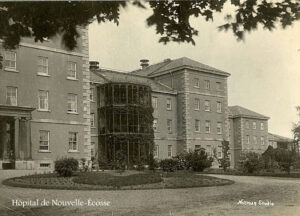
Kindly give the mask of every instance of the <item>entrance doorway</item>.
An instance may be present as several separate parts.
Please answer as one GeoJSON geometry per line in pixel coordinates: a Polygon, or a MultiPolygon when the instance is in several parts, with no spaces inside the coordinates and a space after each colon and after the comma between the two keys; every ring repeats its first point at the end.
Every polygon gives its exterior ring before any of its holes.
{"type": "Polygon", "coordinates": [[[13,117],[0,116],[0,160],[2,160],[2,169],[14,169],[15,167],[15,122],[13,117]]]}

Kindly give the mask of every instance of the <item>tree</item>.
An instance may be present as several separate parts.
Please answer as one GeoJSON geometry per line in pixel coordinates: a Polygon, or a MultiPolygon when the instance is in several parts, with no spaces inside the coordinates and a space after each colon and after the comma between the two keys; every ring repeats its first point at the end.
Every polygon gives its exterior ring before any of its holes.
{"type": "Polygon", "coordinates": [[[262,168],[263,164],[262,165],[261,155],[255,152],[248,152],[246,153],[242,153],[241,157],[239,163],[240,161],[240,168],[241,168],[243,172],[252,173],[253,173],[260,170],[262,168]]]}
{"type": "Polygon", "coordinates": [[[295,156],[294,152],[285,149],[279,148],[277,148],[276,151],[275,155],[275,159],[278,163],[281,168],[289,174],[290,174],[290,169],[293,164],[295,161],[295,156]]]}
{"type": "Polygon", "coordinates": [[[291,25],[300,18],[300,4],[299,0],[279,0],[274,3],[266,0],[228,0],[176,1],[153,1],[145,2],[135,1],[131,2],[121,1],[104,1],[48,2],[0,2],[0,39],[4,39],[4,48],[16,48],[20,42],[21,37],[32,37],[37,41],[43,42],[44,38],[50,38],[57,34],[62,34],[63,43],[71,50],[75,48],[77,44],[76,39],[80,36],[77,27],[80,26],[85,27],[96,19],[100,23],[109,21],[118,24],[119,22],[120,9],[130,4],[144,9],[148,4],[154,13],[147,20],[147,26],[155,26],[157,34],[161,35],[159,42],[166,43],[171,41],[180,42],[185,42],[195,44],[194,36],[197,36],[199,31],[193,28],[190,24],[190,18],[202,16],[207,21],[213,21],[214,14],[223,11],[225,3],[228,2],[235,7],[234,13],[225,15],[225,23],[218,29],[226,31],[231,30],[238,40],[244,39],[244,34],[257,29],[258,25],[262,25],[264,29],[271,30],[275,29],[278,22],[284,28],[291,25]]]}
{"type": "Polygon", "coordinates": [[[222,142],[222,158],[218,158],[217,156],[217,152],[215,148],[214,151],[214,156],[217,160],[221,167],[222,167],[225,173],[227,169],[230,165],[230,161],[228,153],[229,149],[229,142],[224,140],[222,142]]]}
{"type": "MultiPolygon", "coordinates": [[[[300,120],[295,124],[294,125],[292,131],[294,135],[294,149],[297,154],[299,160],[299,151],[300,135],[300,120]]],[[[296,108],[299,114],[299,118],[300,116],[300,106],[297,106],[296,108]]]]}

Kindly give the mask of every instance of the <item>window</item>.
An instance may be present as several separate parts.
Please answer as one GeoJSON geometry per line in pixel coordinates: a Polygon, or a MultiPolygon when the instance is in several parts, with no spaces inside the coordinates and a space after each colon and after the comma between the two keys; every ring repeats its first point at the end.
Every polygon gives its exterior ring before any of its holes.
{"type": "Polygon", "coordinates": [[[217,112],[220,113],[222,112],[222,103],[221,102],[217,102],[217,112]]]}
{"type": "Polygon", "coordinates": [[[158,98],[156,97],[152,97],[152,105],[154,109],[157,109],[158,105],[158,98]]]}
{"type": "Polygon", "coordinates": [[[168,157],[172,157],[172,145],[168,145],[168,157]]]}
{"type": "Polygon", "coordinates": [[[78,149],[78,133],[76,132],[69,132],[69,151],[77,151],[78,149]]]}
{"type": "Polygon", "coordinates": [[[5,69],[9,69],[16,70],[16,52],[8,51],[6,51],[4,57],[4,63],[5,69]]]}
{"type": "Polygon", "coordinates": [[[68,62],[67,73],[67,78],[71,79],[75,79],[77,78],[76,71],[76,63],[74,62],[68,62]]]}
{"type": "Polygon", "coordinates": [[[38,59],[38,74],[44,75],[48,75],[48,58],[46,57],[39,56],[38,59]]]}
{"type": "Polygon", "coordinates": [[[156,118],[154,118],[153,123],[153,130],[156,132],[158,128],[157,129],[158,123],[158,119],[156,118]]]}
{"type": "Polygon", "coordinates": [[[247,144],[250,144],[250,136],[248,135],[246,136],[247,144]]]}
{"type": "Polygon", "coordinates": [[[13,87],[9,86],[7,88],[6,100],[6,104],[8,105],[17,106],[17,87],[13,87]]]}
{"type": "Polygon", "coordinates": [[[261,139],[261,145],[264,145],[265,144],[265,140],[264,137],[259,138],[261,139]]]}
{"type": "Polygon", "coordinates": [[[254,144],[257,144],[257,138],[258,137],[254,136],[253,137],[254,144]]]}
{"type": "Polygon", "coordinates": [[[172,120],[171,119],[167,119],[167,129],[169,133],[172,133],[172,120]]]}
{"type": "Polygon", "coordinates": [[[200,79],[198,78],[194,78],[194,87],[199,88],[200,88],[200,79]]]}
{"type": "Polygon", "coordinates": [[[211,145],[207,145],[206,148],[207,155],[211,157],[213,154],[212,148],[211,145]]]}
{"type": "Polygon", "coordinates": [[[95,88],[90,88],[90,92],[91,90],[90,95],[90,101],[94,102],[94,94],[95,88]]]}
{"type": "Polygon", "coordinates": [[[264,130],[264,123],[262,121],[260,124],[260,129],[263,130],[264,130]]]}
{"type": "Polygon", "coordinates": [[[221,82],[216,82],[216,90],[219,91],[221,90],[221,82]]]}
{"type": "Polygon", "coordinates": [[[159,145],[155,145],[154,150],[154,157],[157,158],[159,157],[159,145]]]}
{"type": "Polygon", "coordinates": [[[91,142],[91,157],[95,157],[95,142],[91,142]]]}
{"type": "Polygon", "coordinates": [[[49,141],[50,135],[49,137],[50,132],[45,130],[40,130],[40,135],[39,146],[39,150],[42,151],[49,151],[49,141]]]}
{"type": "Polygon", "coordinates": [[[94,128],[95,126],[95,114],[93,113],[91,113],[91,127],[94,128]]]}
{"type": "Polygon", "coordinates": [[[210,101],[209,100],[205,100],[205,111],[210,111],[210,101]]]}
{"type": "Polygon", "coordinates": [[[217,157],[220,158],[222,158],[222,151],[218,151],[217,153],[217,157]]]}
{"type": "Polygon", "coordinates": [[[77,95],[73,94],[68,94],[67,102],[68,104],[68,112],[73,113],[77,113],[77,95]]]}
{"type": "Polygon", "coordinates": [[[246,127],[246,129],[249,129],[250,128],[248,119],[245,123],[246,127]]]}
{"type": "Polygon", "coordinates": [[[40,163],[40,168],[49,168],[50,167],[50,163],[40,163]]]}
{"type": "Polygon", "coordinates": [[[222,134],[222,124],[223,123],[219,122],[217,124],[217,134],[222,134]]]}
{"type": "Polygon", "coordinates": [[[205,89],[209,90],[210,88],[210,81],[209,80],[205,80],[205,89]]]}
{"type": "Polygon", "coordinates": [[[210,129],[211,125],[210,121],[207,120],[205,123],[205,133],[210,133],[210,129]]]}
{"type": "Polygon", "coordinates": [[[195,122],[195,132],[200,132],[200,120],[196,119],[195,122]]]}
{"type": "Polygon", "coordinates": [[[171,100],[170,98],[167,98],[167,110],[171,110],[172,109],[172,105],[171,100]]]}
{"type": "Polygon", "coordinates": [[[195,145],[195,146],[194,150],[197,151],[201,149],[201,145],[195,145]]]}
{"type": "Polygon", "coordinates": [[[48,91],[40,90],[38,93],[38,107],[39,107],[38,109],[42,111],[47,111],[49,110],[48,97],[49,94],[48,91]]]}
{"type": "Polygon", "coordinates": [[[196,110],[200,110],[200,99],[196,98],[195,97],[194,106],[195,111],[196,110]]]}
{"type": "Polygon", "coordinates": [[[256,129],[256,122],[253,122],[253,129],[256,129]]]}

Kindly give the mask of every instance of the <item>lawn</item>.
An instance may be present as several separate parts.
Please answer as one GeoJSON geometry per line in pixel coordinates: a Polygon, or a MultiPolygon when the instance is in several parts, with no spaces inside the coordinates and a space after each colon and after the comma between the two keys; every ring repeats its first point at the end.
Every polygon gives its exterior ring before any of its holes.
{"type": "Polygon", "coordinates": [[[172,173],[160,172],[152,172],[148,171],[142,172],[135,172],[127,171],[124,173],[117,173],[113,171],[97,172],[75,173],[75,175],[71,177],[58,177],[55,173],[47,174],[38,174],[13,178],[4,180],[3,184],[11,186],[32,188],[55,189],[80,190],[117,190],[140,189],[151,189],[174,188],[205,187],[212,186],[218,186],[232,184],[234,181],[202,175],[197,175],[197,173],[180,171],[172,173]]]}

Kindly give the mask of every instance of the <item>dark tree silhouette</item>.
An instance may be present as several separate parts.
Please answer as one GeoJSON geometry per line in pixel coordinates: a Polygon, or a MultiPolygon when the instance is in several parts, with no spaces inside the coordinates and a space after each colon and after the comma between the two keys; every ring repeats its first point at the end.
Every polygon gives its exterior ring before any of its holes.
{"type": "Polygon", "coordinates": [[[96,19],[100,23],[109,21],[118,24],[119,21],[120,9],[130,4],[143,8],[148,5],[152,9],[153,13],[147,20],[148,26],[154,26],[157,34],[161,35],[158,42],[167,43],[171,41],[180,42],[186,42],[195,44],[194,37],[198,34],[198,30],[194,29],[190,24],[190,18],[200,16],[211,22],[215,13],[222,12],[225,3],[228,2],[236,8],[232,13],[225,16],[225,24],[219,27],[220,30],[231,30],[238,40],[243,39],[245,33],[256,30],[260,23],[266,30],[274,30],[278,22],[284,28],[291,25],[300,18],[300,9],[299,11],[300,0],[283,0],[272,3],[262,0],[208,0],[188,1],[155,1],[143,2],[135,1],[131,2],[123,1],[105,1],[99,2],[95,1],[91,2],[86,1],[64,2],[0,2],[0,39],[4,39],[4,48],[16,48],[22,37],[32,37],[37,41],[43,42],[44,38],[50,38],[58,33],[62,34],[63,38],[63,43],[71,50],[76,47],[76,40],[79,36],[77,29],[78,26],[86,26],[96,19]]]}

